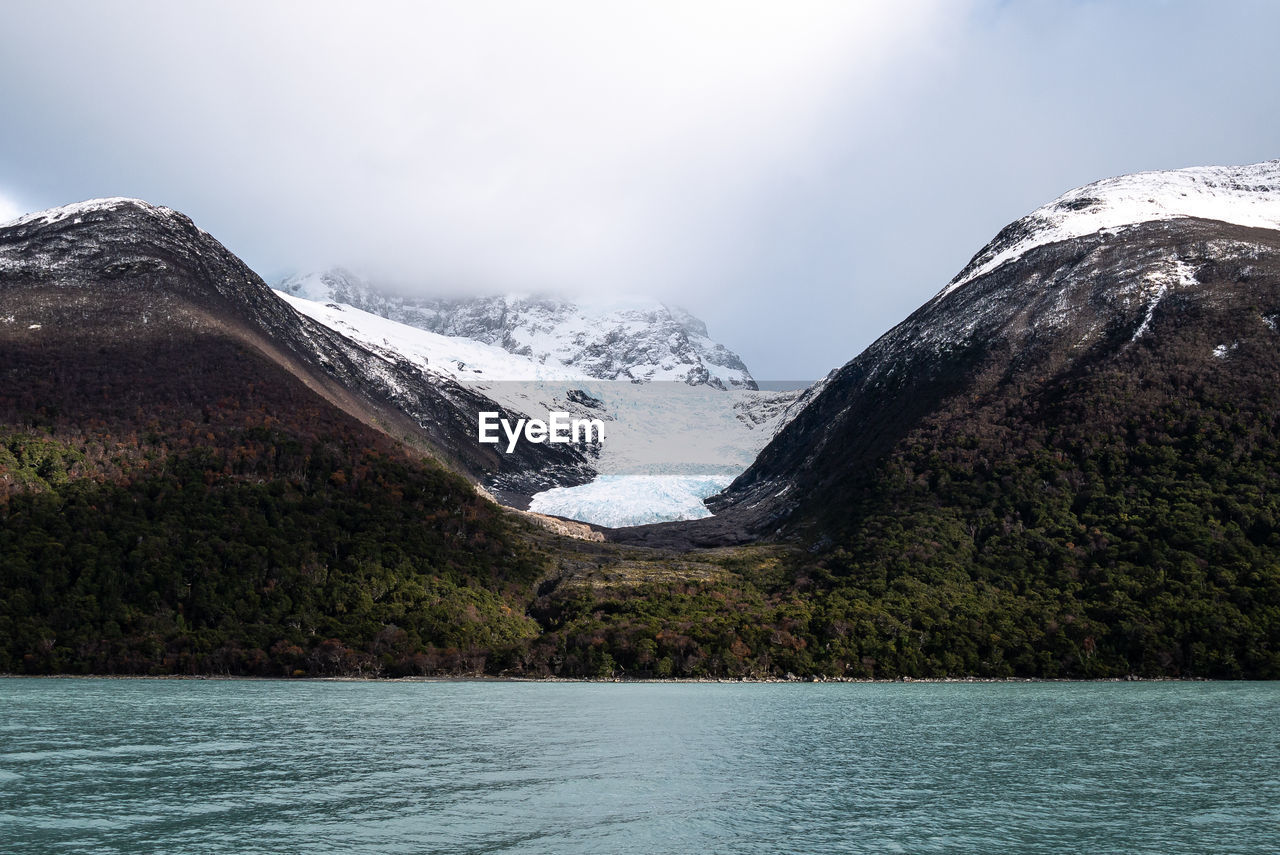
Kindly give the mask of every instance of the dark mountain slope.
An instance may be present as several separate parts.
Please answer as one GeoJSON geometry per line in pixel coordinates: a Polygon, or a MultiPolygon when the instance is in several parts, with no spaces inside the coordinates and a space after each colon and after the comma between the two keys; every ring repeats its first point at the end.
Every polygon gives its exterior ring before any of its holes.
{"type": "MultiPolygon", "coordinates": [[[[796,540],[811,548],[812,564],[795,572],[820,587],[814,601],[843,602],[814,633],[831,657],[864,672],[877,667],[919,673],[1280,675],[1280,231],[1183,216],[1131,224],[1045,242],[1034,239],[1044,220],[1035,215],[1005,230],[949,288],[829,378],[818,395],[714,505],[715,519],[612,533],[614,540],[664,545],[730,542],[753,536],[796,540]]],[[[1237,182],[1260,199],[1276,187],[1237,182]]]]}
{"type": "MultiPolygon", "coordinates": [[[[396,673],[477,667],[538,632],[521,606],[542,570],[511,520],[459,477],[383,432],[420,429],[407,418],[397,423],[369,368],[384,371],[388,389],[401,379],[346,341],[297,317],[233,256],[179,214],[137,203],[115,201],[70,209],[0,231],[0,671],[310,673],[396,673]]],[[[419,401],[446,402],[425,389],[419,401]]]]}
{"type": "Polygon", "coordinates": [[[1113,366],[1143,377],[1146,384],[1177,384],[1177,374],[1215,365],[1215,376],[1266,375],[1270,361],[1254,366],[1233,357],[1235,342],[1264,340],[1274,327],[1277,231],[1280,227],[1280,160],[1239,167],[1209,167],[1121,176],[1076,189],[1004,228],[939,295],[833,375],[805,412],[788,426],[716,505],[737,510],[758,531],[803,505],[815,510],[865,478],[883,456],[926,419],[957,418],[978,424],[993,417],[983,401],[1070,398],[1076,378],[1113,366]],[[1173,350],[1173,359],[1145,365],[1142,355],[1173,350]]]}
{"type": "Polygon", "coordinates": [[[786,519],[796,526],[821,515],[818,508],[841,507],[876,474],[880,462],[917,430],[939,442],[1021,424],[1090,431],[1092,419],[1141,421],[1154,415],[1148,405],[1154,397],[1185,395],[1187,376],[1195,376],[1233,408],[1257,403],[1277,378],[1275,318],[1280,311],[1280,233],[1204,221],[1183,220],[1135,226],[1120,236],[1092,236],[1040,248],[925,306],[830,378],[811,406],[786,428],[720,501],[722,507],[737,509],[762,530],[786,519]],[[1139,385],[1147,395],[1120,395],[1099,410],[1081,413],[1075,399],[1101,381],[1117,386],[1139,385]]]}
{"type": "MultiPolygon", "coordinates": [[[[110,373],[109,355],[135,353],[138,346],[180,349],[210,340],[231,340],[267,358],[350,415],[431,453],[474,479],[500,473],[516,490],[534,491],[549,483],[548,472],[559,471],[568,482],[589,478],[590,468],[572,447],[524,444],[512,456],[474,442],[477,411],[502,409],[473,391],[447,381],[427,379],[411,365],[388,362],[292,310],[236,257],[180,213],[134,200],[114,199],[84,203],[26,217],[0,230],[0,336],[13,355],[12,369],[33,375],[16,362],[20,354],[36,354],[65,366],[57,395],[75,399],[68,383],[82,371],[110,373]]],[[[141,388],[164,382],[165,363],[152,358],[141,388]]],[[[188,354],[199,364],[200,352],[188,354]]]]}

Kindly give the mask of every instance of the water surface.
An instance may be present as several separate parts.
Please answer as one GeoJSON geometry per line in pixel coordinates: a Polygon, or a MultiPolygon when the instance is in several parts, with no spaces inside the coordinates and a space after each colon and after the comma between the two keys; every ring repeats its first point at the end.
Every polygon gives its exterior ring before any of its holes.
{"type": "Polygon", "coordinates": [[[1280,847],[1280,683],[721,685],[717,684],[409,683],[0,679],[0,851],[29,853],[661,853],[978,852],[1275,853],[1280,847]]]}

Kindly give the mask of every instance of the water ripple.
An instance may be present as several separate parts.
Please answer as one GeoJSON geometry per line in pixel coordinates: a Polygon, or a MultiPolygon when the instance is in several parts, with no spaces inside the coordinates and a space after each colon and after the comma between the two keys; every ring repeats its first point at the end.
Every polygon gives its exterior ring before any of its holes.
{"type": "Polygon", "coordinates": [[[1002,852],[1247,853],[1280,851],[1280,687],[1276,684],[993,684],[741,685],[49,680],[6,679],[0,690],[0,849],[34,853],[290,852],[303,853],[1002,852]]]}

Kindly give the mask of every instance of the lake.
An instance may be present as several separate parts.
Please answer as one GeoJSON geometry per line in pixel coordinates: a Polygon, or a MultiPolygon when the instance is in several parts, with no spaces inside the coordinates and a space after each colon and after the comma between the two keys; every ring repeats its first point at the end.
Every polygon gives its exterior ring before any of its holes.
{"type": "Polygon", "coordinates": [[[1272,853],[1280,850],[1280,683],[1107,683],[653,684],[40,679],[0,678],[0,851],[7,853],[671,853],[979,852],[1272,853]]]}

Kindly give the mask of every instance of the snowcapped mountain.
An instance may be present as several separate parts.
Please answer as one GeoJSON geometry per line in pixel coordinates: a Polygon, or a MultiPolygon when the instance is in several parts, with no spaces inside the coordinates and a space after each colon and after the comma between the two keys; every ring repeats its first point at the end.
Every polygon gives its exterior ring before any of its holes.
{"type": "MultiPolygon", "coordinates": [[[[92,200],[25,216],[0,226],[0,334],[15,352],[34,347],[32,359],[53,360],[67,390],[78,376],[93,390],[96,376],[134,376],[130,397],[147,403],[149,389],[165,387],[168,370],[192,373],[183,396],[203,406],[202,394],[238,373],[237,358],[277,386],[299,385],[348,417],[414,445],[477,481],[497,476],[522,493],[588,481],[595,472],[580,451],[565,445],[524,445],[506,456],[474,442],[477,412],[500,409],[500,405],[444,374],[428,375],[399,353],[377,352],[291,309],[247,266],[182,213],[134,199],[116,198],[92,200]],[[219,364],[226,377],[202,375],[219,364]],[[253,356],[228,355],[228,347],[253,356]]],[[[150,407],[139,404],[135,412],[142,418],[150,407]]],[[[262,401],[264,409],[283,404],[262,401]]]]}
{"type": "Polygon", "coordinates": [[[1252,227],[1280,229],[1280,159],[1246,166],[1201,167],[1138,173],[1105,179],[1072,190],[1007,226],[943,289],[942,296],[1039,246],[1142,223],[1187,218],[1198,218],[1252,227]]]}
{"type": "Polygon", "coordinates": [[[587,305],[549,298],[506,296],[463,298],[396,297],[381,292],[362,278],[342,269],[292,276],[276,286],[282,292],[316,302],[343,304],[433,333],[490,344],[545,365],[567,367],[598,379],[648,382],[672,381],[723,389],[756,389],[756,384],[739,356],[710,338],[704,323],[681,309],[647,301],[622,301],[609,304],[587,305]]]}
{"type": "MultiPolygon", "coordinates": [[[[1268,408],[1280,369],[1280,160],[1250,166],[1193,169],[1123,176],[1079,188],[1003,229],[944,290],[827,379],[728,490],[709,500],[715,519],[624,533],[631,541],[661,543],[732,541],[745,533],[846,526],[883,499],[885,467],[902,466],[929,485],[931,470],[954,458],[985,471],[1044,456],[1080,470],[1070,478],[1085,484],[1100,462],[1066,457],[1066,445],[1082,456],[1110,443],[1108,467],[1123,466],[1135,437],[1177,435],[1188,426],[1171,414],[1192,398],[1233,425],[1246,408],[1268,408]]],[[[1274,413],[1250,411],[1261,423],[1272,424],[1274,413]]],[[[1012,518],[1002,526],[1030,525],[1012,518]]]]}
{"type": "Polygon", "coordinates": [[[466,337],[440,335],[338,302],[318,302],[276,291],[296,311],[357,343],[391,364],[410,366],[438,383],[457,384],[515,414],[545,419],[550,411],[568,412],[574,417],[601,418],[606,426],[606,441],[588,451],[597,478],[584,484],[578,476],[531,495],[521,487],[528,479],[496,472],[484,484],[501,501],[539,512],[614,527],[710,516],[703,499],[727,486],[748,465],[780,427],[796,413],[805,391],[771,392],[739,388],[727,390],[675,381],[641,382],[603,380],[550,359],[544,362],[466,337]]]}
{"type": "Polygon", "coordinates": [[[495,381],[527,382],[542,380],[588,380],[590,375],[556,363],[546,364],[473,339],[430,332],[347,304],[330,301],[320,302],[295,296],[286,291],[275,292],[298,312],[358,342],[387,359],[405,359],[424,371],[464,382],[495,381]]]}

